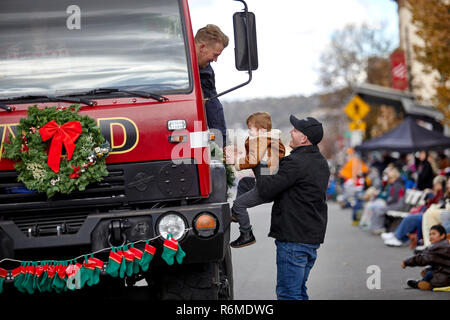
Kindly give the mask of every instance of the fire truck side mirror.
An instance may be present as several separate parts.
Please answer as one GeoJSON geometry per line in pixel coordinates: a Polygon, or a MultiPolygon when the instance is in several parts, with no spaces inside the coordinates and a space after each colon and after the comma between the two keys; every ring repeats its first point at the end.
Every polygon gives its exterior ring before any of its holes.
{"type": "Polygon", "coordinates": [[[244,12],[236,12],[233,16],[234,33],[235,43],[235,64],[238,71],[248,71],[248,75],[249,77],[247,81],[209,98],[206,100],[211,100],[233,91],[250,83],[252,79],[252,70],[256,70],[258,67],[257,44],[255,19],[255,15],[248,11],[248,7],[244,0],[234,0],[243,3],[244,7],[244,12]]]}
{"type": "Polygon", "coordinates": [[[233,16],[235,47],[235,63],[237,70],[242,71],[256,70],[258,67],[257,42],[256,32],[255,15],[251,12],[247,12],[236,12],[233,16]]]}

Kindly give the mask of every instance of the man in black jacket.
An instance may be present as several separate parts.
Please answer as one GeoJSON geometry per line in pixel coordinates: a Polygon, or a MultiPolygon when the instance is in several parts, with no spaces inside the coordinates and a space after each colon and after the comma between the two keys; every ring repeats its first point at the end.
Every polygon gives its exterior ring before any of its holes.
{"type": "Polygon", "coordinates": [[[217,141],[223,148],[226,144],[226,126],[223,107],[218,98],[209,99],[217,94],[215,84],[215,74],[213,69],[210,64],[212,62],[216,62],[221,53],[228,44],[229,40],[227,36],[220,30],[220,28],[212,24],[208,24],[208,25],[198,30],[195,36],[195,43],[197,59],[200,75],[201,85],[204,99],[208,99],[205,104],[207,120],[209,129],[215,129],[219,131],[223,138],[223,142],[218,140],[217,141]]]}
{"type": "Polygon", "coordinates": [[[301,120],[291,115],[289,120],[294,127],[290,132],[291,136],[290,146],[293,150],[290,155],[281,159],[277,175],[257,175],[257,189],[261,197],[274,202],[272,209],[270,231],[269,236],[276,239],[277,253],[277,286],[276,291],[278,299],[296,299],[307,300],[306,283],[310,271],[313,266],[317,256],[316,251],[324,240],[327,221],[326,191],[330,174],[328,163],[321,153],[317,145],[322,140],[323,134],[322,124],[311,116],[301,120]]]}

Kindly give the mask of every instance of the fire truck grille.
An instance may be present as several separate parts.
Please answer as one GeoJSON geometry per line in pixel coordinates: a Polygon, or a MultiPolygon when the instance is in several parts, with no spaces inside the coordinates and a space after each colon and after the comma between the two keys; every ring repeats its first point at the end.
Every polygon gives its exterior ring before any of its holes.
{"type": "Polygon", "coordinates": [[[0,172],[0,220],[6,215],[10,214],[45,213],[52,211],[70,210],[76,208],[80,210],[88,209],[92,211],[127,206],[149,206],[162,201],[172,201],[182,199],[196,199],[201,198],[198,177],[197,164],[175,164],[170,160],[159,161],[117,164],[108,165],[108,176],[100,182],[91,184],[83,191],[75,191],[69,194],[57,194],[50,198],[44,193],[40,193],[27,190],[22,183],[17,182],[17,171],[8,171],[0,172]]]}
{"type": "Polygon", "coordinates": [[[100,182],[91,184],[83,191],[75,191],[67,195],[62,194],[58,194],[53,197],[48,199],[45,193],[32,192],[26,189],[23,183],[17,182],[17,173],[14,171],[0,172],[0,214],[13,212],[36,211],[77,207],[103,206],[123,201],[125,196],[123,170],[112,169],[108,168],[109,174],[105,179],[100,182]]]}
{"type": "Polygon", "coordinates": [[[17,215],[5,216],[6,220],[12,220],[19,229],[28,237],[39,237],[52,236],[64,234],[76,234],[83,224],[88,214],[89,213],[68,213],[70,214],[64,213],[42,214],[33,214],[17,215]]]}

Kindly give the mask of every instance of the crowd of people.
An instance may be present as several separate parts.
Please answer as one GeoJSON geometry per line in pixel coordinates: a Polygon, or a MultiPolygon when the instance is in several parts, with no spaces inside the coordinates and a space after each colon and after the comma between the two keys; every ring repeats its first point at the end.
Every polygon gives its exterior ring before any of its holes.
{"type": "Polygon", "coordinates": [[[229,244],[234,248],[241,248],[256,243],[247,209],[265,203],[273,201],[269,236],[276,239],[277,253],[277,282],[276,291],[278,299],[308,299],[306,283],[317,256],[317,250],[324,241],[327,217],[325,194],[328,185],[327,195],[332,196],[339,192],[339,200],[343,207],[353,208],[353,224],[381,236],[387,245],[400,246],[409,242],[413,249],[419,243],[423,246],[417,255],[402,262],[401,266],[431,265],[422,274],[422,280],[409,281],[408,285],[414,288],[427,289],[450,286],[450,245],[446,235],[450,232],[450,162],[444,153],[440,154],[438,164],[425,150],[416,156],[412,154],[400,156],[397,160],[387,156],[382,159],[373,154],[368,166],[350,152],[351,159],[335,178],[329,181],[330,174],[329,165],[317,146],[323,138],[322,124],[311,116],[300,120],[292,114],[289,119],[293,127],[289,144],[292,149],[291,153],[285,157],[285,149],[272,125],[270,114],[258,112],[248,116],[246,123],[250,133],[245,142],[245,155],[239,158],[237,148],[231,144],[227,146],[226,125],[222,106],[219,100],[215,86],[215,75],[210,63],[216,61],[228,44],[229,39],[217,26],[210,24],[198,31],[195,37],[196,53],[209,129],[216,129],[223,137],[218,141],[226,156],[226,162],[233,165],[237,170],[252,169],[256,179],[243,179],[239,182],[237,195],[232,208],[232,221],[239,223],[240,237],[229,244]],[[407,190],[415,188],[423,192],[425,201],[415,208],[406,208],[405,197],[407,190]],[[406,210],[410,212],[393,231],[392,220],[386,215],[389,210],[406,210]]]}
{"type": "Polygon", "coordinates": [[[410,287],[426,290],[441,287],[446,287],[450,289],[450,162],[447,156],[443,153],[421,151],[413,154],[406,154],[395,158],[388,154],[372,153],[366,161],[361,160],[349,151],[350,158],[347,165],[335,171],[334,180],[330,185],[328,197],[336,197],[342,208],[348,208],[352,210],[352,224],[375,235],[379,235],[386,246],[393,247],[409,246],[414,252],[415,256],[402,262],[402,267],[423,265],[430,267],[422,272],[422,280],[412,280],[407,283],[410,287]],[[407,199],[412,190],[418,194],[419,201],[411,202],[407,199]],[[403,214],[390,214],[394,212],[403,214]]]}

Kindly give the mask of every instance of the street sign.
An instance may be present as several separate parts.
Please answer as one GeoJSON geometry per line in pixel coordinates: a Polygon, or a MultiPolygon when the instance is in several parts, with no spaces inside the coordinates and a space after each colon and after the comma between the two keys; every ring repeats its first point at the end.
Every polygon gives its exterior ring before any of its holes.
{"type": "Polygon", "coordinates": [[[366,122],[365,122],[361,120],[357,120],[349,123],[349,129],[352,131],[358,130],[363,131],[365,132],[366,128],[366,122]]]}
{"type": "Polygon", "coordinates": [[[349,118],[355,121],[358,121],[363,119],[367,114],[370,110],[370,106],[365,102],[357,95],[355,95],[352,100],[348,103],[344,109],[345,113],[349,116],[349,118]]]}

